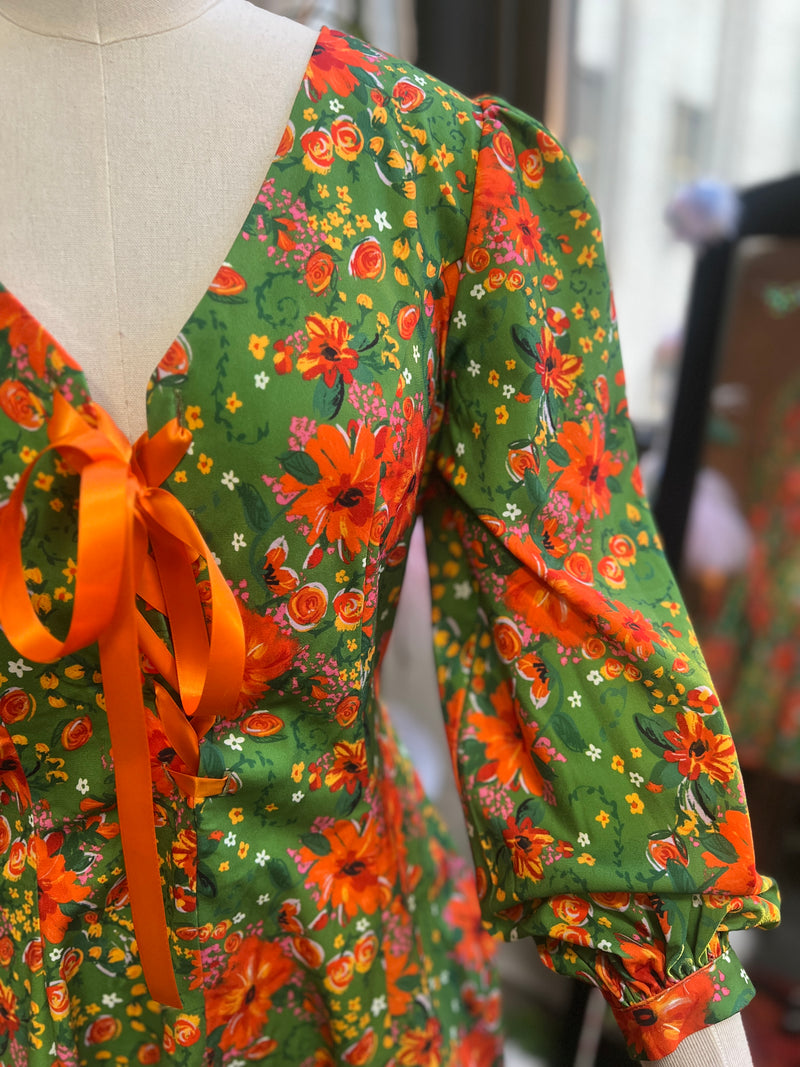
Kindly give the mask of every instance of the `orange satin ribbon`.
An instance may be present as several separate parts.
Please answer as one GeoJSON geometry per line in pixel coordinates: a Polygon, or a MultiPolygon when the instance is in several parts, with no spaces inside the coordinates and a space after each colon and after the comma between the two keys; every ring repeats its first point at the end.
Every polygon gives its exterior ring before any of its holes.
{"type": "Polygon", "coordinates": [[[43,453],[54,449],[80,477],[78,546],[73,611],[66,639],[58,640],[36,617],[26,587],[21,552],[24,495],[37,459],[27,467],[0,516],[0,626],[21,656],[36,662],[51,662],[97,641],[112,748],[121,837],[135,932],[145,979],[152,997],[165,1005],[181,1007],[172,961],[162,892],[154,820],[150,759],[139,655],[144,652],[179,698],[177,702],[163,686],[156,684],[156,701],[160,722],[187,771],[172,774],[185,796],[200,797],[223,794],[229,779],[198,778],[199,742],[218,716],[233,715],[241,690],[245,657],[243,629],[236,601],[191,516],[172,494],[159,487],[185,454],[192,436],[173,419],[151,439],[145,433],[132,447],[105,410],[93,404],[81,415],[56,391],[48,431],[50,443],[43,453]],[[173,655],[137,610],[136,595],[168,618],[173,655]],[[207,562],[211,596],[211,622],[208,626],[192,565],[200,556],[207,562]]]}

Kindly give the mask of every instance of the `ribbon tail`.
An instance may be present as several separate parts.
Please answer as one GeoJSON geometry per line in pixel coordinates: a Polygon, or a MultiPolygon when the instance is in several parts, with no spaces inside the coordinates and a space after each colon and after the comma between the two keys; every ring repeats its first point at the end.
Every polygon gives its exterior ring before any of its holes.
{"type": "Polygon", "coordinates": [[[150,758],[137,652],[135,593],[134,577],[130,567],[125,567],[114,619],[99,639],[101,668],[112,747],[121,838],[135,933],[145,980],[153,1000],[177,1008],[181,1007],[170,948],[161,883],[152,796],[150,758]]]}

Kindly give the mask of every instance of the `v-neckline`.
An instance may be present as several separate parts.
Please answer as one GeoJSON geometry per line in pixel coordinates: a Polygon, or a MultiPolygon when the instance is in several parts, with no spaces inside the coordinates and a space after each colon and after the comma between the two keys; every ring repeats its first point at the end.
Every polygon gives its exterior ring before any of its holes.
{"type": "MultiPolygon", "coordinates": [[[[260,182],[245,216],[240,222],[226,255],[210,276],[209,283],[165,350],[160,355],[147,379],[145,394],[141,401],[145,404],[145,425],[150,431],[148,396],[157,378],[160,363],[172,346],[180,341],[192,322],[203,309],[209,298],[210,288],[214,280],[225,266],[231,265],[230,260],[236,257],[236,249],[250,218],[259,205],[259,196],[272,172],[281,141],[260,182]]],[[[83,393],[88,400],[93,401],[92,391],[84,369],[78,362],[46,327],[0,279],[0,293],[5,293],[24,316],[32,322],[41,333],[47,348],[54,348],[67,367],[75,374],[79,375],[83,393]]],[[[286,127],[292,123],[296,124],[297,112],[302,102],[303,90],[307,74],[308,64],[294,96],[288,115],[286,127]]],[[[321,45],[326,45],[328,36],[335,31],[324,25],[320,30],[310,53],[309,63],[321,45]]],[[[298,149],[299,139],[295,137],[294,142],[287,155],[298,149]]],[[[51,361],[47,353],[45,367],[51,361]]]]}

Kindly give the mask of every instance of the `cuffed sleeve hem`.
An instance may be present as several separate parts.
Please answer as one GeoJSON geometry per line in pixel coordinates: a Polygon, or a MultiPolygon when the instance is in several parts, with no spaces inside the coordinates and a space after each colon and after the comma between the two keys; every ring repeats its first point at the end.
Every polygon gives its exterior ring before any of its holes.
{"type": "Polygon", "coordinates": [[[682,1040],[690,1035],[740,1012],[753,997],[755,990],[746,973],[733,952],[728,950],[705,967],[654,995],[633,1005],[623,1005],[610,1000],[611,1009],[625,1039],[630,1057],[649,1061],[661,1059],[674,1051],[682,1040]]]}

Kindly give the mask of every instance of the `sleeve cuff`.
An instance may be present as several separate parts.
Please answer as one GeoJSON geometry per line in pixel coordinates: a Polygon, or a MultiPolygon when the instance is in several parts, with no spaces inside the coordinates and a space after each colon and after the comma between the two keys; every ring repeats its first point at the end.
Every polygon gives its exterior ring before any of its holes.
{"type": "Polygon", "coordinates": [[[728,950],[710,963],[679,982],[646,999],[629,1006],[610,1000],[611,1009],[626,1041],[631,1058],[658,1060],[672,1053],[684,1038],[740,1012],[754,996],[754,987],[732,950],[728,950]]]}

